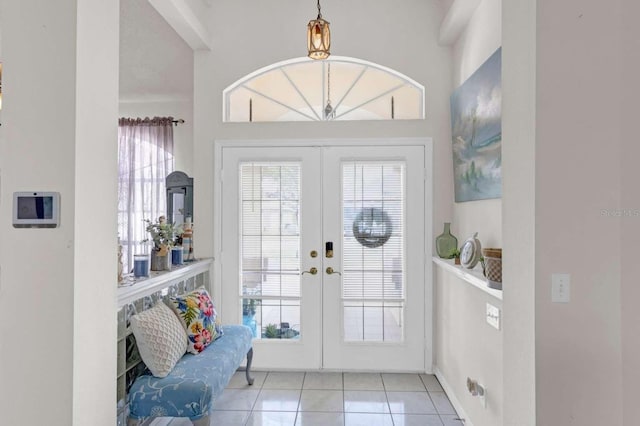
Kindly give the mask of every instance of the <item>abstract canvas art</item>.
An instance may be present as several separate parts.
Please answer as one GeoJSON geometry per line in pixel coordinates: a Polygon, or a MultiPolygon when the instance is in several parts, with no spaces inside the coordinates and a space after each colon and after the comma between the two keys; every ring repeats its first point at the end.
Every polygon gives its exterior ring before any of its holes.
{"type": "Polygon", "coordinates": [[[499,48],[484,64],[457,89],[451,94],[451,111],[455,201],[460,202],[502,197],[501,155],[501,48],[499,48]]]}

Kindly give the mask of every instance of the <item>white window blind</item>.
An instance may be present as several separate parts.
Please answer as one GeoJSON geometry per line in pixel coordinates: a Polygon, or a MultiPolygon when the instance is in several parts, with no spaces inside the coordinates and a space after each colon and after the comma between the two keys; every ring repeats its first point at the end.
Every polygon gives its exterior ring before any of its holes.
{"type": "MultiPolygon", "coordinates": [[[[241,187],[241,297],[246,305],[248,300],[254,300],[259,307],[256,311],[258,327],[265,328],[269,325],[275,325],[278,330],[285,328],[294,329],[298,331],[288,331],[284,338],[298,337],[300,318],[300,233],[299,221],[300,183],[300,167],[298,163],[281,162],[279,163],[244,163],[240,165],[241,187]]],[[[265,336],[263,331],[263,337],[274,338],[272,331],[265,336]]]]}
{"type": "Polygon", "coordinates": [[[402,339],[402,322],[405,292],[404,263],[404,193],[405,165],[400,162],[343,162],[342,172],[343,190],[343,285],[342,290],[345,340],[397,341],[402,339]]]}

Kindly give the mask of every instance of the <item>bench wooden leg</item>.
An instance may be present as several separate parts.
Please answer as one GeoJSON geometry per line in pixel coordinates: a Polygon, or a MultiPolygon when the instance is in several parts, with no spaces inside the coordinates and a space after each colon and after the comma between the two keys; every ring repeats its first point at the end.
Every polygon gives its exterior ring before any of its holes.
{"type": "Polygon", "coordinates": [[[253,385],[255,379],[250,376],[250,371],[252,362],[253,354],[253,348],[250,348],[250,349],[247,354],[247,362],[245,371],[246,379],[249,385],[253,385]]]}
{"type": "Polygon", "coordinates": [[[210,426],[210,419],[208,415],[196,420],[191,420],[192,424],[195,426],[210,426]]]}
{"type": "Polygon", "coordinates": [[[140,420],[131,418],[128,418],[127,421],[127,426],[140,426],[143,424],[144,420],[140,420]]]}

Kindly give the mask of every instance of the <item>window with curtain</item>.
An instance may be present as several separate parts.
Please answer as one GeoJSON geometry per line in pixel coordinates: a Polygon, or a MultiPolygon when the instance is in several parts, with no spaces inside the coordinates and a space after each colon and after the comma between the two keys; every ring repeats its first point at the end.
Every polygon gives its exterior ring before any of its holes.
{"type": "Polygon", "coordinates": [[[153,118],[123,118],[119,119],[118,140],[118,233],[123,249],[124,272],[130,271],[133,264],[133,254],[148,253],[148,247],[141,241],[147,238],[145,219],[156,221],[159,216],[166,215],[166,200],[165,177],[174,170],[173,143],[173,117],[155,117],[153,118]]]}

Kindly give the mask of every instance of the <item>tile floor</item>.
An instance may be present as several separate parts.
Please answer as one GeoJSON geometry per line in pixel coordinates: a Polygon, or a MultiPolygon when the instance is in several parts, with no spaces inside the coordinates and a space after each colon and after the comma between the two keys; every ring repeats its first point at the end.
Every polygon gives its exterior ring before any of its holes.
{"type": "MultiPolygon", "coordinates": [[[[435,376],[420,374],[283,372],[254,372],[255,382],[253,386],[247,386],[243,372],[238,372],[232,378],[228,386],[216,402],[211,426],[361,426],[463,426],[454,409],[435,376]]],[[[190,426],[188,419],[157,419],[153,426],[190,426]]]]}

